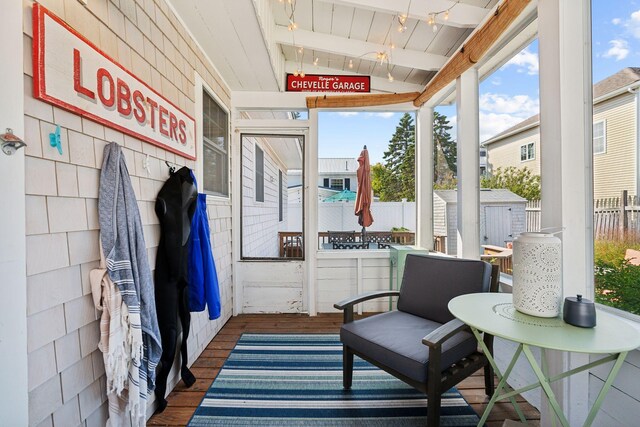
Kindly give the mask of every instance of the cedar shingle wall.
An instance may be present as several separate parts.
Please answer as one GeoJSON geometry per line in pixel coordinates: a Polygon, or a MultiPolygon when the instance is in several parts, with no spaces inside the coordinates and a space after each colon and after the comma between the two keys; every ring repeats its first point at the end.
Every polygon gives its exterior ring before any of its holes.
{"type": "MultiPolygon", "coordinates": [[[[150,262],[153,269],[160,232],[153,201],[169,172],[163,161],[195,167],[195,163],[118,132],[32,98],[32,1],[24,0],[24,26],[25,132],[26,147],[27,259],[29,397],[29,425],[58,426],[104,426],[107,412],[102,354],[96,349],[99,338],[98,317],[93,306],[88,278],[89,271],[98,266],[99,240],[97,205],[99,178],[103,149],[108,140],[122,144],[140,210],[150,262]],[[61,125],[62,155],[49,145],[48,135],[56,126],[61,125]],[[149,154],[150,173],[143,169],[143,159],[149,154]]],[[[190,115],[198,118],[201,113],[195,111],[195,75],[196,71],[225,104],[229,105],[230,92],[162,0],[91,0],[86,8],[76,0],[42,0],[42,4],[190,115]]],[[[206,312],[193,315],[189,347],[189,363],[193,362],[230,316],[232,311],[231,270],[231,201],[210,201],[208,207],[214,254],[220,283],[223,312],[221,319],[209,321],[206,312]]],[[[178,382],[175,369],[169,377],[169,390],[178,382]]]]}

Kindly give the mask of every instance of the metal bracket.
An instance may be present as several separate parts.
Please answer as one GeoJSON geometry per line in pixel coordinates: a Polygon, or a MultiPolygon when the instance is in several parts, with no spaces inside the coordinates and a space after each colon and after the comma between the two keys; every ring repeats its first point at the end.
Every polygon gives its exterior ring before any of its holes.
{"type": "Polygon", "coordinates": [[[3,152],[7,155],[12,155],[19,149],[27,145],[24,141],[14,134],[12,128],[7,128],[5,133],[0,135],[1,147],[3,152]]]}

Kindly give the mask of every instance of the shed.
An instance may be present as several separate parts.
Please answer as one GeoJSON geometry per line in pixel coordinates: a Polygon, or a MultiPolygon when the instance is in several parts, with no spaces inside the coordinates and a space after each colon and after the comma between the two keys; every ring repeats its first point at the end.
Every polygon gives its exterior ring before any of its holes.
{"type": "MultiPolygon", "coordinates": [[[[480,194],[480,241],[482,245],[493,245],[503,247],[521,233],[526,231],[526,204],[527,200],[506,189],[481,189],[480,194]]],[[[434,190],[434,236],[446,236],[445,250],[447,254],[455,255],[457,250],[457,190],[434,190]]]]}

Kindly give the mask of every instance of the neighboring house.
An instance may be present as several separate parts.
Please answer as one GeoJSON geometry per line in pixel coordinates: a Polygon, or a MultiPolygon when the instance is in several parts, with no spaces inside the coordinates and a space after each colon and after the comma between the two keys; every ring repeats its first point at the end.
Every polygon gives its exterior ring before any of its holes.
{"type": "Polygon", "coordinates": [[[488,164],[487,163],[487,149],[484,147],[480,147],[480,153],[479,151],[480,157],[480,173],[482,176],[486,175],[488,171],[487,168],[488,164]]]}
{"type": "MultiPolygon", "coordinates": [[[[594,198],[616,197],[620,195],[622,190],[628,190],[630,196],[639,194],[640,180],[638,169],[638,161],[640,138],[639,129],[637,123],[640,116],[639,92],[640,84],[640,68],[625,68],[613,75],[593,85],[593,138],[594,198]]],[[[482,143],[487,150],[489,172],[495,171],[498,167],[505,168],[511,166],[528,168],[535,174],[540,174],[540,140],[539,115],[535,115],[482,143]]]]}
{"type": "MultiPolygon", "coordinates": [[[[356,158],[318,158],[318,187],[328,189],[340,191],[347,189],[353,191],[357,191],[357,175],[358,163],[356,158]]],[[[288,178],[289,187],[294,187],[302,184],[302,170],[294,170],[289,172],[289,180],[288,178]]]]}

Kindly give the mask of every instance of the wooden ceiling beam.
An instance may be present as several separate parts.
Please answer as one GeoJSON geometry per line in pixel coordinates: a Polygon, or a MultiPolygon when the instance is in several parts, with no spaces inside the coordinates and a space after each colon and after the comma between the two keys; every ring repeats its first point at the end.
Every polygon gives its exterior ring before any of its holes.
{"type": "Polygon", "coordinates": [[[530,0],[504,0],[498,7],[495,14],[488,19],[483,26],[473,33],[469,39],[460,49],[440,70],[427,85],[420,95],[414,101],[414,106],[420,107],[439,91],[444,88],[452,81],[456,79],[465,71],[472,67],[488,52],[491,47],[516,19],[530,3],[530,0]]]}
{"type": "Polygon", "coordinates": [[[326,96],[328,95],[312,96],[306,98],[307,108],[351,108],[399,104],[414,101],[420,92],[408,92],[407,93],[385,94],[370,94],[342,95],[326,96]]]}

